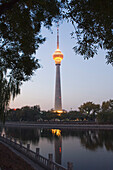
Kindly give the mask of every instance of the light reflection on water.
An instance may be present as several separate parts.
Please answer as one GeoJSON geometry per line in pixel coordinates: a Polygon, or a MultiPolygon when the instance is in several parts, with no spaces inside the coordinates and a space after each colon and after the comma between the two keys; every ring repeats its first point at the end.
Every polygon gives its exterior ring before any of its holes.
{"type": "MultiPolygon", "coordinates": [[[[48,153],[53,153],[54,157],[54,159],[57,163],[61,163],[63,166],[67,167],[67,162],[69,161],[74,163],[74,169],[79,170],[113,170],[113,162],[112,164],[113,158],[113,130],[75,130],[59,129],[62,131],[48,129],[30,128],[20,128],[14,127],[6,128],[6,126],[4,130],[7,135],[17,138],[17,139],[22,141],[26,146],[27,142],[31,144],[31,148],[34,152],[36,150],[36,146],[40,148],[40,154],[46,157],[48,157],[48,153]]],[[[0,132],[4,129],[0,128],[0,132]]]]}

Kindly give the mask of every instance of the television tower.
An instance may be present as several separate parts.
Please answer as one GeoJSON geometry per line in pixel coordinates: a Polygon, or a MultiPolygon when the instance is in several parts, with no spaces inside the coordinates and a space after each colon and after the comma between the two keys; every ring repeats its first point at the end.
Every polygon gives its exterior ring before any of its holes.
{"type": "Polygon", "coordinates": [[[62,107],[61,94],[61,89],[60,74],[60,68],[61,62],[63,58],[63,55],[59,48],[59,23],[57,26],[57,48],[53,55],[53,59],[55,60],[56,70],[56,77],[55,92],[55,109],[54,107],[55,111],[62,111],[62,107]]]}

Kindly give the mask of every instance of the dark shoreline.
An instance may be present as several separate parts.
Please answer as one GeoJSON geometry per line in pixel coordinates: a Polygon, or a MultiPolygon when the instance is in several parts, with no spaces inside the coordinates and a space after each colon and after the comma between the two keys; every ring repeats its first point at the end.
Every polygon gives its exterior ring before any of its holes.
{"type": "Polygon", "coordinates": [[[25,169],[30,170],[34,170],[34,168],[26,161],[18,155],[13,151],[11,150],[9,146],[5,146],[7,145],[2,142],[0,142],[0,158],[3,158],[1,159],[0,160],[0,169],[6,170],[7,168],[7,170],[10,169],[8,170],[14,169],[12,170],[16,169],[15,170],[19,169],[23,170],[25,169]]]}
{"type": "Polygon", "coordinates": [[[72,123],[68,122],[70,123],[64,122],[36,122],[38,123],[31,122],[33,123],[29,122],[6,122],[4,126],[1,122],[0,125],[0,126],[11,127],[31,127],[46,128],[61,128],[65,129],[63,128],[68,129],[100,129],[109,130],[113,130],[113,124],[105,124],[89,123],[81,123],[83,122],[79,123],[81,122],[77,123],[72,123]]]}

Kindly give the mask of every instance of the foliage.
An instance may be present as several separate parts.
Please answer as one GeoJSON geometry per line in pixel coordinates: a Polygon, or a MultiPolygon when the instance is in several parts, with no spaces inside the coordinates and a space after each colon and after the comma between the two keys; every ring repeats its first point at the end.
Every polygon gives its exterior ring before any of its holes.
{"type": "Polygon", "coordinates": [[[100,105],[99,104],[95,104],[91,102],[87,102],[85,103],[79,107],[80,112],[85,114],[85,115],[89,114],[87,115],[95,115],[95,113],[97,113],[100,109],[100,105]]]}
{"type": "Polygon", "coordinates": [[[110,101],[104,101],[101,106],[99,104],[95,104],[91,102],[87,102],[80,106],[79,109],[81,113],[85,114],[87,119],[90,120],[95,120],[97,117],[97,121],[100,123],[113,123],[113,100],[108,100],[110,101]]]}
{"type": "Polygon", "coordinates": [[[40,111],[40,107],[34,106],[32,107],[26,106],[19,109],[11,109],[8,111],[8,115],[6,119],[8,121],[29,121],[27,122],[32,121],[36,122],[39,121],[54,121],[58,120],[62,121],[73,120],[75,121],[76,119],[80,120],[84,120],[84,119],[86,116],[81,113],[76,111],[72,111],[67,113],[63,113],[59,115],[58,113],[55,113],[51,111],[40,111]]]}
{"type": "Polygon", "coordinates": [[[113,100],[110,100],[108,101],[105,102],[105,100],[102,104],[102,111],[113,111],[113,100]]]}
{"type": "Polygon", "coordinates": [[[83,113],[75,111],[70,111],[69,113],[68,111],[67,118],[70,120],[84,120],[85,116],[86,117],[83,113]]]}
{"type": "Polygon", "coordinates": [[[31,121],[35,122],[42,121],[49,121],[47,122],[56,121],[82,121],[86,120],[89,121],[93,121],[97,120],[100,123],[113,123],[113,100],[108,100],[110,101],[104,101],[101,106],[99,104],[95,104],[91,102],[87,102],[82,104],[79,108],[79,111],[73,110],[72,112],[72,110],[68,112],[64,112],[60,114],[56,112],[52,111],[54,110],[48,111],[41,111],[39,105],[36,105],[32,107],[28,106],[25,106],[19,109],[9,109],[8,113],[7,113],[8,115],[6,119],[6,121],[29,121],[27,122],[31,121]]]}
{"type": "Polygon", "coordinates": [[[24,121],[38,121],[36,120],[40,119],[40,107],[36,105],[37,106],[31,107],[27,106],[23,107],[20,109],[11,109],[8,111],[8,115],[6,120],[11,121],[21,121],[19,122],[24,121]]]}
{"type": "Polygon", "coordinates": [[[41,67],[40,66],[38,60],[39,59],[34,58],[33,55],[36,51],[37,48],[38,50],[39,45],[43,43],[45,40],[40,33],[41,29],[42,24],[43,25],[49,29],[52,24],[52,22],[60,13],[59,3],[58,2],[54,0],[50,1],[44,0],[32,1],[24,0],[7,0],[5,1],[1,0],[0,3],[0,114],[2,119],[5,115],[3,114],[7,107],[11,96],[14,98],[16,95],[20,93],[20,87],[23,82],[29,80],[30,78],[33,74],[36,69],[41,67]]]}
{"type": "Polygon", "coordinates": [[[97,118],[98,122],[103,123],[113,123],[113,111],[104,111],[99,113],[98,112],[97,118]]]}
{"type": "Polygon", "coordinates": [[[99,48],[104,49],[107,51],[106,60],[107,58],[107,63],[111,63],[113,66],[113,1],[111,0],[75,0],[66,0],[65,3],[67,11],[64,15],[69,21],[71,21],[75,29],[75,32],[72,32],[72,37],[76,37],[77,43],[77,44],[74,48],[75,52],[80,54],[84,56],[85,60],[91,57],[94,57],[95,54],[97,54],[99,48]]]}
{"type": "Polygon", "coordinates": [[[105,123],[113,123],[113,100],[110,100],[102,103],[101,111],[98,113],[97,118],[98,121],[103,123],[107,122],[105,123]]]}

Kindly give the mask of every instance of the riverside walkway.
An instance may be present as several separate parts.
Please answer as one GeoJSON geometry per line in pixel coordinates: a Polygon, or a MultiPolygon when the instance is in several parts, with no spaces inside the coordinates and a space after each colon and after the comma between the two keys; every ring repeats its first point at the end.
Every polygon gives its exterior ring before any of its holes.
{"type": "Polygon", "coordinates": [[[18,169],[18,170],[23,169],[32,170],[30,169],[35,170],[46,170],[40,166],[32,161],[32,160],[27,157],[23,154],[19,152],[7,144],[1,141],[0,142],[0,149],[1,153],[0,153],[2,160],[0,160],[0,166],[1,170],[3,168],[4,170],[4,167],[8,170],[9,168],[14,170],[15,169],[19,168],[18,169]]]}
{"type": "Polygon", "coordinates": [[[62,165],[58,164],[53,161],[53,154],[48,154],[48,159],[40,155],[39,150],[39,148],[36,148],[36,152],[34,152],[31,150],[30,149],[30,144],[27,144],[27,148],[23,146],[21,140],[20,143],[19,142],[18,144],[16,139],[12,139],[10,136],[10,138],[4,135],[2,137],[0,133],[0,142],[4,144],[10,148],[11,150],[21,157],[27,162],[29,162],[30,165],[36,170],[73,170],[73,164],[69,162],[67,164],[67,168],[63,167],[62,165]]]}

